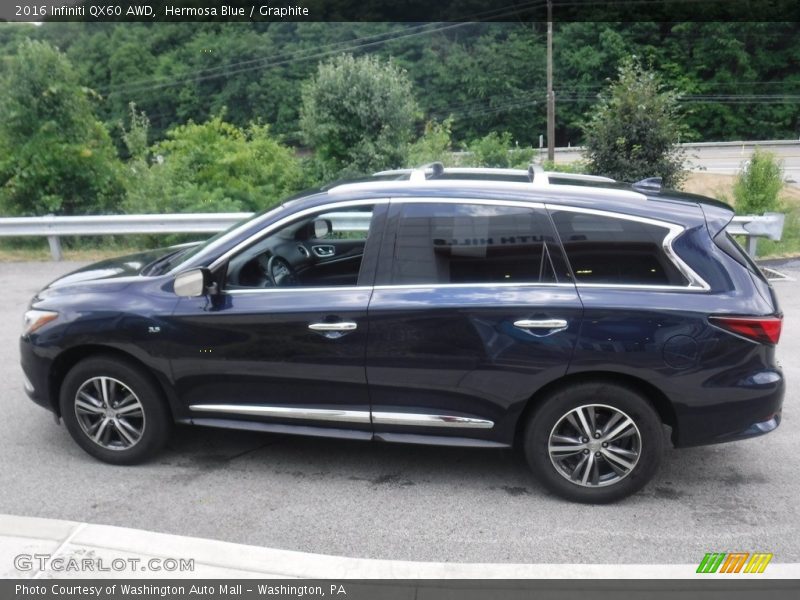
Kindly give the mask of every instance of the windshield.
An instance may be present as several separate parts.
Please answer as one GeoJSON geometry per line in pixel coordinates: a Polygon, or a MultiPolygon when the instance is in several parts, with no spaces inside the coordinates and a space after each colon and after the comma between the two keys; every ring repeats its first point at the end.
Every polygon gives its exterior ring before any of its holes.
{"type": "Polygon", "coordinates": [[[201,243],[188,247],[168,256],[166,260],[154,266],[153,270],[148,274],[155,275],[163,274],[172,270],[211,247],[221,240],[240,228],[244,227],[256,219],[260,218],[269,212],[277,211],[281,206],[270,209],[266,209],[259,212],[255,213],[250,217],[236,223],[226,229],[219,232],[201,243]]]}

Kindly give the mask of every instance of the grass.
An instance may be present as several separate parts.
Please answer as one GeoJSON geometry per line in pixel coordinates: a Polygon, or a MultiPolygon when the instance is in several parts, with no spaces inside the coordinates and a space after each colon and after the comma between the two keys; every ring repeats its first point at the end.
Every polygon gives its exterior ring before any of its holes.
{"type": "MultiPolygon", "coordinates": [[[[62,238],[62,250],[63,260],[70,261],[95,262],[100,260],[137,252],[154,246],[149,246],[140,239],[126,239],[109,237],[97,239],[62,238]]],[[[32,237],[24,238],[10,238],[0,239],[0,263],[15,262],[48,261],[52,260],[48,243],[46,238],[32,237]]]]}

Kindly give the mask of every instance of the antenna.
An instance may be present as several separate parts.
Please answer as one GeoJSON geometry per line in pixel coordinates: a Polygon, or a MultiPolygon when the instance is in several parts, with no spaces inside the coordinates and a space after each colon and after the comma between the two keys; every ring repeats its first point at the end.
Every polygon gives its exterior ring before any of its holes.
{"type": "Polygon", "coordinates": [[[661,191],[662,187],[662,177],[653,177],[651,178],[647,178],[634,183],[632,187],[646,190],[657,191],[661,191]]]}

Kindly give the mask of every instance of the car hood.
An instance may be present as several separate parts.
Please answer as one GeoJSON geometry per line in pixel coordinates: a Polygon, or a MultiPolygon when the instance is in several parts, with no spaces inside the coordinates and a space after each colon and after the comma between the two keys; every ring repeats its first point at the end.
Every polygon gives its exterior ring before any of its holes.
{"type": "Polygon", "coordinates": [[[147,266],[161,259],[176,253],[195,244],[185,244],[156,249],[104,260],[91,264],[69,273],[51,282],[45,289],[54,289],[81,283],[118,281],[121,286],[129,283],[124,279],[141,275],[147,266]]]}

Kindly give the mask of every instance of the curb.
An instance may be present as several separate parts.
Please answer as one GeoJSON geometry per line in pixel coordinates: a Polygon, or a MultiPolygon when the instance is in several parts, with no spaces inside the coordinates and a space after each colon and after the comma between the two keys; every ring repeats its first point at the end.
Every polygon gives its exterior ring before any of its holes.
{"type": "MultiPolygon", "coordinates": [[[[41,518],[0,515],[0,578],[170,578],[214,579],[222,578],[390,579],[678,579],[743,577],[750,580],[751,575],[697,575],[697,565],[681,564],[569,564],[439,563],[352,558],[275,549],[119,527],[41,518]],[[193,570],[149,570],[145,567],[152,558],[159,562],[168,559],[194,559],[193,570]],[[46,554],[66,566],[47,564],[41,569],[38,559],[28,560],[33,564],[20,566],[14,559],[21,554],[28,556],[46,554]],[[94,564],[94,569],[80,568],[82,560],[94,564]],[[115,565],[126,565],[123,569],[111,568],[115,565]]],[[[768,569],[757,578],[786,579],[800,577],[800,563],[770,563],[768,569]]]]}

